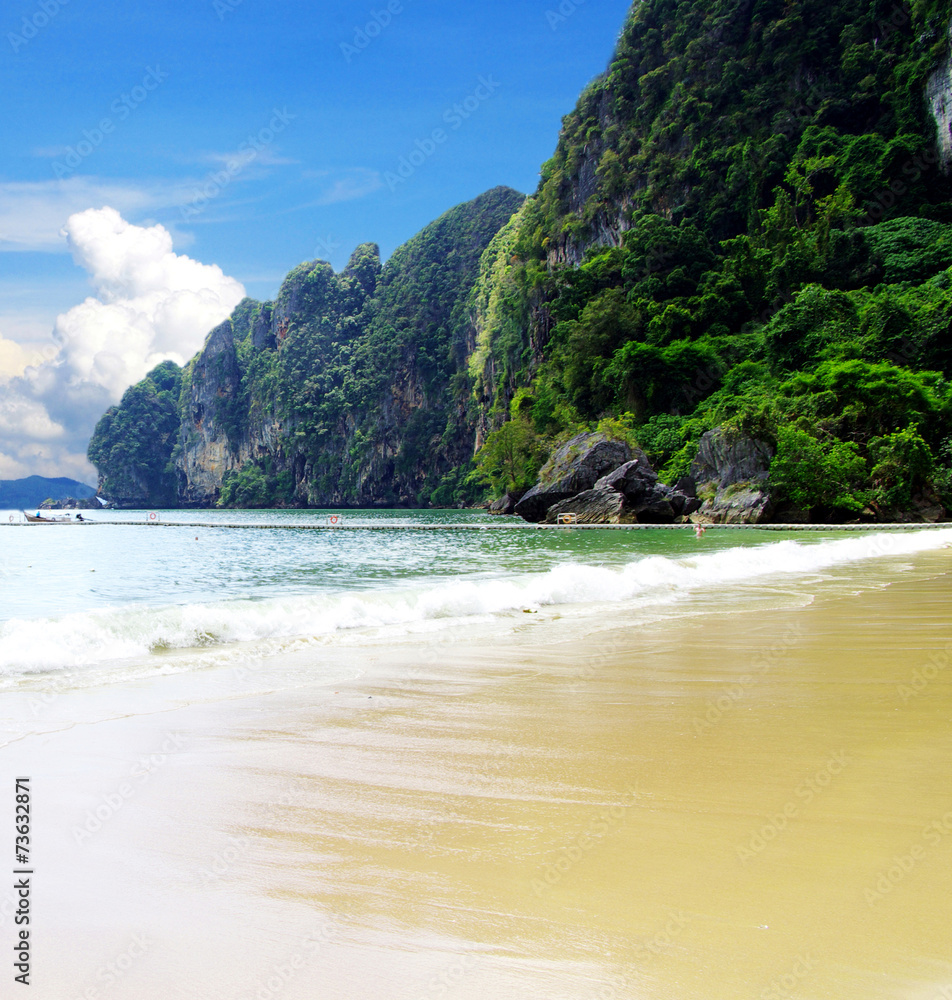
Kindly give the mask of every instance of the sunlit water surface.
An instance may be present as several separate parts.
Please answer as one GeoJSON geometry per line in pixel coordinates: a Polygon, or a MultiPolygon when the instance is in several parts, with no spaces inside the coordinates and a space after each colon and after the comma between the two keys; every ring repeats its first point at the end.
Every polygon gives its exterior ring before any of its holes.
{"type": "MultiPolygon", "coordinates": [[[[35,996],[45,999],[289,998],[639,1000],[727,1000],[740,997],[935,1000],[952,998],[952,605],[948,583],[950,531],[872,535],[647,532],[488,530],[484,532],[323,532],[124,526],[0,531],[3,598],[0,654],[0,709],[5,773],[34,775],[38,895],[35,996]]],[[[346,515],[377,521],[496,523],[476,513],[346,515]]],[[[323,521],[327,513],[189,515],[190,520],[323,521]]],[[[12,933],[10,896],[0,892],[0,935],[12,933]]]]}

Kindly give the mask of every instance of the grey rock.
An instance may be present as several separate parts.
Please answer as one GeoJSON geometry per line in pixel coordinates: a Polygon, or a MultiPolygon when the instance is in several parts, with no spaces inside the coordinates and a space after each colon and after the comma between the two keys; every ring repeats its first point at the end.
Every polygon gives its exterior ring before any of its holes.
{"type": "Polygon", "coordinates": [[[278,346],[272,327],[272,308],[270,304],[265,304],[258,313],[252,329],[252,343],[254,350],[259,351],[268,349],[273,350],[278,346]]]}
{"type": "MultiPolygon", "coordinates": [[[[952,53],[947,53],[929,77],[926,88],[926,99],[937,128],[937,144],[941,171],[948,175],[952,157],[952,53]]],[[[952,24],[948,32],[952,39],[952,24]]]]}
{"type": "Polygon", "coordinates": [[[762,523],[770,518],[774,508],[767,485],[770,467],[775,451],[768,443],[737,433],[718,428],[704,434],[700,442],[697,456],[691,468],[691,477],[696,481],[700,494],[708,494],[708,498],[698,510],[696,519],[716,523],[762,523]]]}
{"type": "Polygon", "coordinates": [[[680,478],[674,486],[674,489],[684,494],[689,497],[697,497],[697,485],[696,481],[692,476],[688,475],[680,478]]]}
{"type": "Polygon", "coordinates": [[[519,491],[510,492],[490,505],[487,512],[494,515],[515,515],[515,506],[525,493],[524,489],[519,491]]]}
{"type": "Polygon", "coordinates": [[[773,505],[767,492],[753,485],[738,483],[721,492],[712,500],[706,501],[697,512],[696,520],[713,523],[736,524],[757,524],[767,522],[773,511],[773,505]]]}
{"type": "Polygon", "coordinates": [[[626,443],[609,438],[604,434],[595,432],[577,435],[557,450],[540,472],[538,481],[515,506],[515,512],[526,520],[535,523],[544,520],[547,512],[552,506],[593,488],[599,479],[630,460],[633,454],[626,443]]]}
{"type": "Polygon", "coordinates": [[[626,494],[630,492],[642,489],[647,485],[654,485],[658,478],[644,453],[636,448],[633,458],[596,482],[594,488],[611,488],[626,494]]]}
{"type": "Polygon", "coordinates": [[[697,457],[692,465],[690,475],[699,484],[716,483],[719,490],[741,482],[766,481],[775,451],[769,444],[740,434],[728,432],[719,427],[704,434],[701,439],[697,457]]]}
{"type": "Polygon", "coordinates": [[[563,501],[549,508],[545,520],[547,524],[557,524],[559,514],[576,514],[580,524],[607,524],[634,523],[638,518],[627,509],[625,498],[623,494],[609,487],[601,487],[585,491],[574,497],[563,501]]]}
{"type": "Polygon", "coordinates": [[[658,483],[658,477],[643,452],[637,451],[635,458],[596,482],[595,489],[612,488],[625,496],[627,512],[639,521],[650,523],[665,523],[693,513],[702,505],[697,497],[693,482],[689,482],[688,491],[658,483]]]}

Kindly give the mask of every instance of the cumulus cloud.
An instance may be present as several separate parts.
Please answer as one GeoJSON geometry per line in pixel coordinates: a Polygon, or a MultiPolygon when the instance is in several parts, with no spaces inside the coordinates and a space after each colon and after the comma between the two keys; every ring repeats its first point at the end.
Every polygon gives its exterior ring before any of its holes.
{"type": "Polygon", "coordinates": [[[63,232],[76,263],[87,271],[95,294],[57,318],[52,336],[56,346],[40,364],[3,347],[12,342],[0,340],[0,378],[8,374],[0,392],[0,430],[3,440],[0,469],[15,468],[42,475],[66,475],[92,482],[94,473],[84,454],[96,422],[108,406],[118,402],[124,391],[164,359],[183,364],[201,347],[208,332],[227,317],[244,296],[244,286],[215,267],[174,252],[171,234],[161,226],[142,227],[130,224],[112,207],[72,214],[63,232]]]}
{"type": "Polygon", "coordinates": [[[27,349],[15,341],[6,339],[0,333],[0,384],[14,377],[22,376],[28,367],[41,362],[42,358],[39,352],[27,349]]]}
{"type": "Polygon", "coordinates": [[[208,331],[227,317],[246,293],[242,285],[217,268],[174,253],[170,234],[160,225],[144,228],[128,224],[113,208],[87,211],[70,217],[65,231],[75,262],[87,271],[97,293],[56,320],[54,338],[62,346],[61,355],[72,383],[88,382],[108,390],[112,400],[117,402],[123,391],[164,359],[184,364],[201,346],[208,331]]]}

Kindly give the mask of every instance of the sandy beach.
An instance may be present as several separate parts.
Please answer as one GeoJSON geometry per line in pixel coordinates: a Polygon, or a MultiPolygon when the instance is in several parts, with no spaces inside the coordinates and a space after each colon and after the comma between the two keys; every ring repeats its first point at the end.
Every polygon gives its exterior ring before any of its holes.
{"type": "MultiPolygon", "coordinates": [[[[941,998],[952,986],[947,937],[952,908],[952,623],[948,550],[866,565],[841,571],[809,588],[756,587],[696,595],[674,616],[616,609],[604,617],[524,614],[431,634],[348,641],[137,681],[57,692],[38,683],[4,696],[5,774],[31,777],[34,798],[33,995],[48,1000],[226,1000],[257,997],[397,1000],[490,998],[724,1000],[742,997],[941,998]]],[[[12,932],[13,894],[0,897],[5,936],[12,932]]]]}

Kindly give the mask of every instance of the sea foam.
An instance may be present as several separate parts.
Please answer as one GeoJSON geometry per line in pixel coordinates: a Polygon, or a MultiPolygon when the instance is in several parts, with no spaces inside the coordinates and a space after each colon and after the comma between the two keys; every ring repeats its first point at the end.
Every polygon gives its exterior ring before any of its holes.
{"type": "Polygon", "coordinates": [[[415,625],[430,621],[459,621],[531,608],[672,599],[706,588],[820,573],[855,562],[890,556],[905,556],[952,545],[951,529],[867,534],[823,541],[790,540],[730,548],[684,557],[646,556],[619,567],[603,567],[567,562],[544,572],[475,579],[430,585],[341,593],[155,607],[139,605],[83,612],[45,619],[14,619],[0,626],[0,676],[87,667],[111,661],[141,658],[170,651],[267,640],[327,636],[346,630],[415,625]]]}

